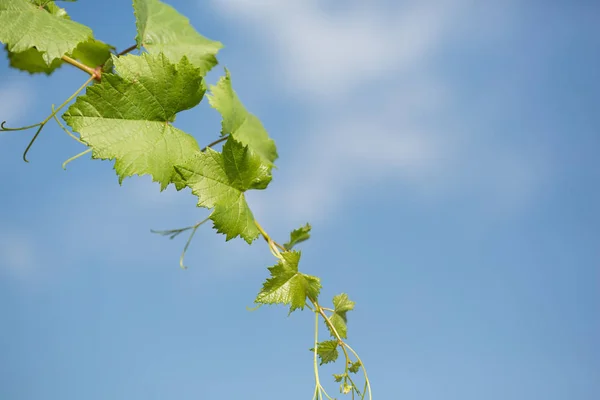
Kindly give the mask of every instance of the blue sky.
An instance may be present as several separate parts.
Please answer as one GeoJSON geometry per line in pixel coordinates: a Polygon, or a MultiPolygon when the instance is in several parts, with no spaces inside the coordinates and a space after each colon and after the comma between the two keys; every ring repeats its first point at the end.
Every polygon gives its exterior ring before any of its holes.
{"type": "MultiPolygon", "coordinates": [[[[323,300],[343,291],[358,303],[349,317],[349,343],[363,355],[377,399],[499,399],[592,400],[600,397],[600,203],[598,149],[600,145],[600,3],[591,1],[518,2],[426,1],[222,0],[196,1],[170,1],[201,33],[226,44],[218,59],[232,72],[233,85],[248,108],[260,117],[279,147],[278,169],[269,190],[249,194],[249,202],[259,221],[276,238],[284,241],[288,231],[308,221],[313,225],[313,239],[303,244],[302,269],[323,279],[323,300]]],[[[313,329],[311,312],[288,314],[282,306],[247,312],[274,260],[263,243],[227,242],[207,226],[199,231],[185,260],[190,270],[179,270],[178,257],[186,239],[167,240],[148,231],[186,226],[206,216],[188,192],[163,191],[147,177],[127,179],[120,188],[110,162],[79,159],[63,171],[60,163],[82,149],[55,126],[48,126],[30,153],[28,165],[20,157],[33,132],[0,133],[0,315],[0,398],[13,400],[48,399],[310,399],[313,386],[311,347],[313,329]]],[[[11,71],[5,62],[0,64],[0,119],[15,127],[43,120],[53,103],[62,103],[87,77],[66,66],[49,78],[11,71]]],[[[96,37],[123,49],[133,44],[135,25],[129,1],[105,0],[101,6],[88,2],[66,3],[73,19],[93,27],[96,37]]],[[[205,105],[179,115],[175,125],[206,144],[218,137],[219,115],[205,105]]],[[[223,70],[218,66],[207,78],[213,84],[223,70]]],[[[336,369],[323,369],[325,382],[336,369]]]]}

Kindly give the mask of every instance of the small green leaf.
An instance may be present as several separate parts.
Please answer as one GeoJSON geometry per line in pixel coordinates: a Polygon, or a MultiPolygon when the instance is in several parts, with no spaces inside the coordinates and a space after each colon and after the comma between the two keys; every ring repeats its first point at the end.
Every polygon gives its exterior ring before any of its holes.
{"type": "MultiPolygon", "coordinates": [[[[338,352],[337,348],[339,344],[336,340],[332,340],[328,341],[324,341],[317,344],[317,354],[320,359],[320,365],[327,364],[327,363],[336,361],[339,356],[339,352],[338,352]]],[[[309,349],[314,352],[314,348],[309,349]]]]}
{"type": "Polygon", "coordinates": [[[300,253],[295,251],[289,251],[281,253],[283,259],[277,264],[269,268],[271,275],[264,283],[262,289],[255,300],[256,303],[263,304],[290,304],[290,313],[299,308],[303,309],[308,298],[317,300],[321,288],[320,279],[316,277],[308,275],[298,272],[298,265],[300,257],[300,253]]]}
{"type": "Polygon", "coordinates": [[[344,383],[341,391],[343,394],[347,394],[351,392],[353,388],[354,387],[348,384],[349,383],[344,383]]]}
{"type": "Polygon", "coordinates": [[[300,228],[293,230],[290,235],[290,241],[284,244],[284,247],[288,250],[290,250],[297,244],[307,240],[310,238],[311,225],[307,223],[306,225],[300,228]]]}
{"type": "Polygon", "coordinates": [[[350,365],[349,370],[352,373],[357,373],[362,365],[360,361],[356,361],[350,365]]]}
{"type": "Polygon", "coordinates": [[[120,183],[127,176],[149,174],[164,189],[173,181],[178,189],[184,188],[174,180],[180,178],[173,167],[199,152],[199,147],[194,137],[170,125],[177,113],[191,108],[198,104],[203,97],[202,80],[199,69],[195,68],[184,58],[177,64],[170,63],[164,56],[144,54],[140,56],[129,55],[113,59],[118,74],[104,74],[101,82],[88,87],[85,95],[79,97],[63,116],[68,125],[81,135],[81,140],[93,149],[93,158],[110,160],[115,159],[115,167],[120,183]]]}
{"type": "Polygon", "coordinates": [[[184,56],[188,57],[191,63],[200,69],[202,77],[217,64],[216,54],[223,46],[220,42],[211,40],[199,34],[189,23],[189,19],[179,13],[172,7],[158,0],[133,0],[134,13],[136,18],[137,33],[136,40],[138,48],[143,46],[150,54],[164,53],[171,62],[176,63],[184,56]]]}
{"type": "MultiPolygon", "coordinates": [[[[65,63],[59,58],[53,60],[49,66],[43,58],[43,53],[35,48],[31,48],[23,52],[14,52],[8,51],[8,46],[5,45],[11,67],[25,71],[32,74],[39,73],[44,73],[49,75],[65,63]]],[[[70,55],[87,66],[94,68],[105,63],[109,60],[111,55],[110,51],[113,47],[95,39],[91,39],[80,43],[70,55]]]]}
{"type": "Polygon", "coordinates": [[[226,234],[226,241],[238,236],[250,243],[259,236],[259,231],[255,224],[253,215],[245,199],[244,192],[250,189],[262,189],[266,188],[271,179],[271,172],[269,167],[265,166],[257,156],[252,154],[247,147],[229,137],[221,153],[209,148],[203,152],[197,152],[191,159],[175,167],[180,179],[181,184],[190,187],[193,193],[199,198],[198,207],[214,208],[211,218],[218,232],[226,234]]]}
{"type": "MultiPolygon", "coordinates": [[[[334,312],[332,316],[331,314],[330,320],[332,324],[335,328],[341,338],[347,338],[347,318],[346,313],[354,308],[355,303],[349,300],[347,294],[343,293],[342,294],[334,296],[333,300],[334,308],[334,312]]],[[[328,327],[332,336],[335,337],[334,333],[328,325],[328,327]]]]}
{"type": "Polygon", "coordinates": [[[269,136],[263,125],[257,117],[250,113],[246,109],[231,86],[231,76],[226,68],[225,76],[221,77],[216,85],[210,87],[210,94],[207,95],[209,104],[218,111],[223,118],[221,125],[221,135],[231,135],[237,140],[246,145],[254,152],[259,155],[265,164],[272,165],[277,158],[277,149],[273,140],[269,136]]]}
{"type": "Polygon", "coordinates": [[[63,10],[52,3],[48,3],[47,7],[41,7],[26,0],[0,0],[0,42],[5,43],[11,52],[20,53],[30,49],[35,48],[42,53],[42,58],[47,65],[51,66],[53,61],[74,50],[78,44],[92,38],[92,31],[87,26],[71,21],[63,10]]]}
{"type": "Polygon", "coordinates": [[[91,39],[87,41],[80,43],[72,53],[72,57],[86,65],[93,68],[105,64],[111,57],[111,50],[114,50],[114,47],[95,39],[91,39]]]}
{"type": "Polygon", "coordinates": [[[347,374],[333,374],[335,382],[341,382],[342,380],[346,375],[347,374]]]}

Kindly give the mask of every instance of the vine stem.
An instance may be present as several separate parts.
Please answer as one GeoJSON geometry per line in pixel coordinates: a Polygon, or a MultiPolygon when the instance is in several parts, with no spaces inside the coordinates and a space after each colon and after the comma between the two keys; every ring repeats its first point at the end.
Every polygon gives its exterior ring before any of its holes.
{"type": "MultiPolygon", "coordinates": [[[[366,395],[367,390],[369,394],[369,400],[372,400],[371,388],[366,369],[362,361],[356,352],[348,345],[345,342],[329,318],[325,313],[325,310],[336,311],[332,309],[321,307],[317,300],[309,297],[309,299],[314,308],[316,322],[315,323],[314,363],[316,386],[313,400],[322,400],[323,393],[328,399],[332,399],[324,390],[320,382],[318,371],[317,351],[318,347],[318,324],[319,316],[321,316],[328,327],[335,337],[345,356],[345,374],[348,375],[349,367],[347,366],[351,363],[347,348],[355,356],[363,371],[366,383],[365,385],[366,389],[363,393],[362,398],[366,395]]],[[[287,252],[287,249],[274,241],[263,228],[258,221],[254,220],[256,226],[263,237],[268,244],[272,254],[281,260],[281,256],[277,248],[287,252]]],[[[351,379],[350,380],[355,389],[357,387],[351,379]]],[[[354,397],[354,388],[353,390],[354,397]]]]}
{"type": "Polygon", "coordinates": [[[360,363],[364,373],[366,385],[369,393],[369,399],[371,400],[372,398],[371,387],[370,382],[368,378],[367,371],[362,361],[358,355],[348,344],[344,343],[343,346],[348,348],[357,359],[360,363]]]}
{"type": "Polygon", "coordinates": [[[0,125],[0,131],[18,131],[33,128],[37,126],[39,127],[23,153],[23,159],[25,162],[29,162],[27,159],[27,154],[41,132],[46,123],[53,118],[56,114],[76,97],[80,92],[86,88],[88,84],[92,82],[95,78],[92,75],[83,85],[57,108],[55,110],[53,105],[52,108],[52,113],[45,119],[42,122],[28,126],[17,128],[8,128],[4,126],[6,121],[2,122],[0,125]]]}
{"type": "Polygon", "coordinates": [[[201,225],[205,223],[210,219],[210,214],[208,217],[194,225],[192,228],[192,231],[185,245],[182,253],[180,257],[180,268],[185,269],[189,268],[188,267],[184,265],[184,258],[188,248],[196,232],[201,225]]]}
{"type": "Polygon", "coordinates": [[[334,400],[328,394],[323,387],[320,382],[318,360],[318,335],[319,317],[319,313],[315,310],[315,327],[314,350],[314,357],[313,364],[315,375],[315,393],[312,399],[323,400],[323,393],[328,400],[334,400]]]}
{"type": "Polygon", "coordinates": [[[318,347],[318,336],[319,314],[315,311],[315,327],[314,350],[314,362],[315,384],[315,393],[313,397],[313,400],[317,399],[322,397],[320,390],[321,386],[318,368],[318,351],[317,353],[318,347]]]}
{"type": "Polygon", "coordinates": [[[62,164],[62,167],[65,171],[66,169],[67,164],[82,156],[91,152],[92,152],[93,149],[90,148],[68,159],[62,164]]]}
{"type": "Polygon", "coordinates": [[[203,152],[209,148],[213,147],[215,145],[225,141],[229,138],[229,135],[227,135],[214,141],[207,145],[203,148],[200,150],[203,152]]]}
{"type": "Polygon", "coordinates": [[[179,264],[182,269],[187,269],[187,266],[184,265],[184,258],[188,248],[196,232],[200,226],[210,220],[212,214],[208,216],[208,217],[194,225],[183,228],[176,229],[163,231],[159,231],[151,230],[152,233],[160,234],[164,236],[170,236],[170,239],[173,239],[180,234],[186,231],[190,230],[192,231],[185,245],[181,255],[179,264]]]}
{"type": "Polygon", "coordinates": [[[372,398],[371,388],[366,369],[362,361],[358,355],[341,337],[337,331],[335,327],[325,313],[324,308],[319,305],[314,299],[310,299],[319,314],[323,317],[324,321],[333,333],[344,353],[346,361],[345,372],[348,373],[348,364],[350,360],[348,353],[346,348],[351,351],[358,361],[359,361],[365,377],[365,381],[368,389],[369,395],[369,399],[371,400],[372,398]]]}
{"type": "Polygon", "coordinates": [[[287,249],[274,241],[267,233],[258,222],[259,221],[254,220],[255,224],[258,229],[260,233],[268,244],[271,252],[276,258],[281,259],[282,257],[280,251],[280,250],[284,252],[288,250],[287,249]]]}
{"type": "Polygon", "coordinates": [[[118,53],[117,56],[121,56],[126,54],[134,50],[138,47],[137,44],[135,44],[118,53]]]}
{"type": "Polygon", "coordinates": [[[341,345],[345,342],[343,340],[337,331],[335,327],[325,313],[323,307],[320,306],[316,300],[312,299],[310,299],[318,313],[322,316],[325,322],[334,334],[335,337],[340,345],[341,345]]]}
{"type": "Polygon", "coordinates": [[[98,81],[102,80],[101,79],[101,69],[99,68],[92,68],[66,55],[64,55],[60,58],[67,63],[74,66],[79,69],[87,73],[92,76],[92,78],[98,81]]]}
{"type": "MultiPolygon", "coordinates": [[[[83,141],[68,130],[60,121],[57,117],[55,112],[53,116],[54,119],[64,132],[73,139],[81,144],[86,145],[83,141]]],[[[52,104],[51,108],[54,113],[55,110],[55,106],[56,105],[52,104]]],[[[64,164],[63,167],[64,169],[64,164]]]]}
{"type": "MultiPolygon", "coordinates": [[[[258,222],[258,221],[254,220],[256,226],[263,237],[270,247],[275,247],[274,251],[275,250],[277,254],[279,254],[279,250],[283,251],[284,252],[288,251],[286,248],[273,240],[270,237],[267,233],[258,222]]],[[[277,255],[276,258],[281,258],[281,256],[277,255]]]]}

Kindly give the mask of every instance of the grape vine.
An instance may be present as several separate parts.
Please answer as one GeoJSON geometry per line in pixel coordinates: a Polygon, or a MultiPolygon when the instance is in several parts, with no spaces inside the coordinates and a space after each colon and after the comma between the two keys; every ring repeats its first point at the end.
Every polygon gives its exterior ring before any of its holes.
{"type": "Polygon", "coordinates": [[[85,72],[89,77],[78,90],[57,107],[52,104],[51,113],[42,122],[18,128],[7,127],[5,120],[0,126],[0,132],[36,130],[23,155],[25,162],[34,143],[46,125],[52,120],[74,140],[86,148],[63,163],[63,169],[70,162],[91,151],[92,159],[113,160],[120,185],[126,177],[148,175],[164,190],[171,184],[178,190],[189,188],[198,199],[197,206],[212,210],[207,219],[185,228],[153,232],[173,238],[185,232],[190,233],[180,259],[180,266],[184,268],[184,255],[196,231],[210,220],[218,233],[224,234],[226,241],[239,237],[251,244],[259,237],[263,238],[276,261],[254,301],[259,307],[265,304],[289,305],[289,314],[298,309],[309,308],[315,315],[315,335],[312,347],[315,381],[313,399],[333,399],[323,388],[318,366],[338,360],[342,353],[344,366],[342,372],[333,376],[342,394],[350,394],[352,398],[372,399],[370,383],[363,362],[347,342],[347,314],[356,304],[344,293],[334,296],[332,308],[321,306],[319,298],[321,283],[320,278],[299,272],[301,253],[293,248],[310,237],[311,226],[307,224],[291,232],[289,241],[282,245],[275,241],[256,220],[246,201],[245,191],[266,189],[272,178],[272,170],[278,157],[276,146],[258,118],[247,110],[232,87],[231,75],[228,69],[215,85],[207,85],[204,77],[218,62],[216,56],[223,45],[199,34],[184,16],[170,6],[158,0],[132,0],[137,32],[135,44],[118,53],[115,47],[94,38],[91,28],[71,20],[65,9],[48,0],[0,0],[0,42],[4,44],[11,67],[32,74],[50,74],[67,64],[85,72]],[[177,113],[197,107],[205,97],[222,118],[220,137],[201,148],[193,136],[173,126],[177,113]],[[321,319],[331,336],[330,340],[319,341],[319,328],[321,319]],[[68,106],[62,117],[67,126],[58,119],[58,113],[68,106]]]}

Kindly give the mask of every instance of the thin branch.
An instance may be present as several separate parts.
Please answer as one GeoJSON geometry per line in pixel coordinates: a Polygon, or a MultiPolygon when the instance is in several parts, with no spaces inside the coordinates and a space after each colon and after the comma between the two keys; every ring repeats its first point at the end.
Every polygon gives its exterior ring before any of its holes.
{"type": "MultiPolygon", "coordinates": [[[[53,116],[53,117],[57,123],[61,128],[64,132],[76,141],[82,144],[87,145],[83,142],[76,136],[65,127],[60,121],[56,115],[55,113],[53,116]]],[[[55,105],[53,104],[52,104],[52,110],[54,113],[55,109],[55,105]]],[[[63,167],[64,169],[64,164],[63,167]]]]}
{"type": "Polygon", "coordinates": [[[270,237],[258,222],[258,221],[255,220],[255,224],[259,230],[259,231],[265,240],[269,245],[270,246],[274,246],[283,252],[287,252],[288,250],[283,246],[271,239],[270,237]]]}
{"type": "Polygon", "coordinates": [[[29,143],[23,154],[23,159],[25,162],[29,162],[27,159],[27,154],[41,132],[47,122],[51,119],[64,107],[69,103],[91,82],[95,78],[92,75],[81,87],[66,100],[57,108],[55,109],[53,104],[52,107],[52,113],[45,119],[41,122],[36,124],[20,128],[6,128],[4,125],[6,121],[0,124],[0,131],[14,131],[27,129],[40,126],[29,143]]]}
{"type": "Polygon", "coordinates": [[[322,307],[318,304],[316,300],[310,299],[317,311],[323,318],[326,324],[334,335],[340,345],[341,346],[344,342],[340,335],[337,331],[335,327],[331,322],[324,312],[322,307]]]}
{"type": "Polygon", "coordinates": [[[205,219],[204,220],[199,222],[195,225],[194,226],[186,244],[180,257],[180,267],[183,269],[187,269],[187,266],[184,265],[184,258],[188,248],[196,232],[199,227],[210,219],[210,216],[205,219]]]}
{"type": "MultiPolygon", "coordinates": [[[[372,395],[370,383],[365,366],[361,359],[358,355],[349,345],[344,342],[342,345],[342,348],[347,347],[353,354],[360,363],[362,368],[369,394],[369,399],[372,399],[372,395]]],[[[366,390],[363,392],[366,393],[366,390]]]]}
{"type": "Polygon", "coordinates": [[[227,135],[223,137],[214,141],[203,148],[201,150],[202,152],[206,151],[207,148],[210,148],[217,144],[218,144],[225,141],[229,138],[229,135],[227,135]]]}
{"type": "Polygon", "coordinates": [[[0,125],[0,131],[17,131],[30,129],[36,127],[40,125],[40,123],[37,123],[32,125],[16,128],[11,128],[5,127],[5,125],[7,121],[3,121],[0,125]]]}
{"type": "Polygon", "coordinates": [[[118,57],[126,54],[138,48],[137,44],[135,44],[122,51],[118,53],[117,54],[118,57]]]}
{"type": "Polygon", "coordinates": [[[185,255],[190,244],[198,228],[203,224],[210,220],[210,214],[208,217],[192,226],[177,229],[161,231],[151,230],[152,233],[160,234],[164,236],[168,236],[172,239],[184,232],[188,230],[192,230],[192,231],[185,245],[180,258],[180,267],[183,269],[188,269],[184,264],[185,255]]]}
{"type": "Polygon", "coordinates": [[[315,326],[314,349],[314,356],[313,365],[315,377],[316,391],[315,398],[321,386],[320,381],[318,363],[318,334],[319,318],[319,314],[315,312],[315,326]]]}
{"type": "Polygon", "coordinates": [[[67,164],[76,159],[86,154],[90,153],[93,149],[90,148],[68,159],[62,164],[62,167],[65,171],[66,169],[67,164]]]}
{"type": "Polygon", "coordinates": [[[87,73],[92,76],[94,80],[100,81],[101,79],[101,69],[97,68],[92,68],[66,55],[64,55],[60,58],[64,61],[87,73]]]}

